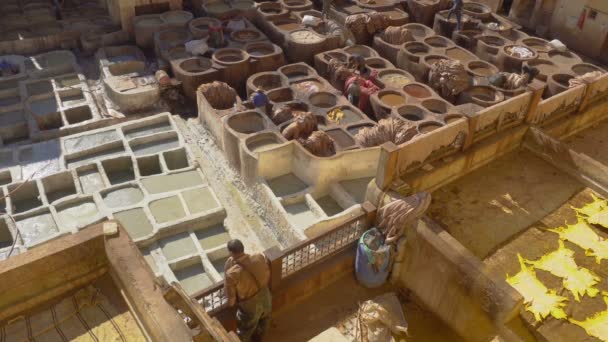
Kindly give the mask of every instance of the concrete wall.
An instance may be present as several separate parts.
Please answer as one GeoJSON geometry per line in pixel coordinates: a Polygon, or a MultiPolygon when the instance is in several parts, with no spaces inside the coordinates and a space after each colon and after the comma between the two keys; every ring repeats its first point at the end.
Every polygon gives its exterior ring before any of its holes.
{"type": "Polygon", "coordinates": [[[398,257],[394,266],[398,285],[408,288],[430,310],[437,315],[461,336],[470,341],[490,341],[495,335],[507,336],[511,334],[503,325],[517,316],[523,304],[523,298],[503,280],[493,278],[483,271],[483,264],[455,239],[431,220],[425,218],[408,232],[401,261],[398,257]]]}

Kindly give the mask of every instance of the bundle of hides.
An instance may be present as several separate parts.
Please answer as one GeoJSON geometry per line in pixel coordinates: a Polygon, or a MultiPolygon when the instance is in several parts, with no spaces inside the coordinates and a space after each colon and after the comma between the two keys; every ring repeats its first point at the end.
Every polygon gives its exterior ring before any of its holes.
{"type": "Polygon", "coordinates": [[[358,318],[361,334],[359,341],[374,342],[391,342],[396,341],[393,335],[401,336],[407,335],[408,331],[407,326],[401,305],[397,296],[393,293],[388,293],[365,302],[360,305],[358,312],[358,318]]]}
{"type": "Polygon", "coordinates": [[[207,100],[213,108],[218,109],[228,109],[232,107],[236,101],[237,95],[236,91],[226,83],[218,81],[215,81],[211,83],[202,84],[198,89],[207,100]]]}
{"type": "Polygon", "coordinates": [[[593,71],[569,80],[569,88],[578,87],[576,86],[585,85],[592,83],[598,79],[603,75],[603,73],[599,71],[593,71]]]}
{"type": "Polygon", "coordinates": [[[415,40],[412,34],[407,28],[397,26],[389,26],[382,34],[383,40],[390,44],[396,45],[400,45],[407,42],[415,40]]]}
{"type": "Polygon", "coordinates": [[[505,51],[512,57],[525,59],[526,58],[530,58],[534,56],[534,52],[530,49],[526,47],[522,46],[510,46],[512,47],[507,47],[505,51]]]}
{"type": "Polygon", "coordinates": [[[281,105],[273,111],[271,119],[277,126],[285,122],[290,120],[299,115],[303,115],[304,111],[300,110],[302,108],[300,104],[296,103],[291,103],[287,104],[283,104],[281,105]]]}
{"type": "Polygon", "coordinates": [[[403,234],[406,226],[421,216],[428,208],[431,202],[431,195],[426,192],[420,192],[408,197],[404,199],[397,199],[382,207],[377,211],[376,225],[385,235],[387,244],[397,241],[403,234]]]}
{"type": "Polygon", "coordinates": [[[418,133],[416,127],[408,125],[405,121],[393,118],[380,120],[376,126],[364,128],[357,133],[355,137],[356,142],[363,147],[370,147],[379,146],[390,141],[398,145],[399,145],[412,139],[418,133]]]}
{"type": "Polygon", "coordinates": [[[321,157],[326,157],[334,155],[336,153],[334,141],[329,135],[322,131],[314,131],[308,138],[304,139],[298,139],[298,142],[310,152],[314,155],[321,157]]]}
{"type": "Polygon", "coordinates": [[[524,86],[528,84],[530,79],[530,75],[526,73],[519,74],[506,72],[500,72],[496,74],[489,77],[489,83],[497,87],[510,90],[517,89],[524,86]]]}
{"type": "Polygon", "coordinates": [[[310,136],[313,132],[317,130],[317,120],[314,114],[309,112],[295,112],[294,115],[295,120],[284,129],[282,135],[288,140],[300,139],[304,139],[310,136]]]}
{"type": "Polygon", "coordinates": [[[433,64],[432,64],[429,75],[429,85],[443,97],[451,100],[470,87],[471,81],[463,64],[459,61],[447,60],[440,60],[433,64]]]}
{"type": "Polygon", "coordinates": [[[354,74],[353,70],[349,69],[346,64],[342,62],[336,58],[332,58],[328,64],[328,72],[330,77],[333,82],[342,83],[354,74]]]}
{"type": "Polygon", "coordinates": [[[374,34],[387,28],[390,24],[390,16],[384,13],[373,12],[373,13],[354,14],[347,17],[345,23],[345,27],[351,32],[355,39],[356,43],[361,44],[369,43],[370,39],[374,34]]]}

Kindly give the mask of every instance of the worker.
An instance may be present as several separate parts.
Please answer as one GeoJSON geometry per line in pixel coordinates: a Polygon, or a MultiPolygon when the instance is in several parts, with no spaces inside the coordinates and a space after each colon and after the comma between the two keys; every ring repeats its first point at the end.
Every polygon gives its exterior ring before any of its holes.
{"type": "Polygon", "coordinates": [[[228,241],[227,246],[230,256],[224,265],[225,277],[224,287],[229,306],[237,306],[236,318],[237,324],[237,333],[242,342],[255,341],[261,341],[270,323],[272,303],[269,287],[270,277],[270,269],[266,257],[261,253],[250,255],[245,253],[243,243],[237,239],[228,241]]]}
{"type": "Polygon", "coordinates": [[[208,45],[213,48],[220,48],[224,46],[224,44],[225,46],[223,29],[221,25],[213,25],[215,26],[210,26],[208,32],[209,34],[208,45]]]}
{"type": "Polygon", "coordinates": [[[363,76],[366,72],[366,63],[365,59],[362,55],[356,54],[354,54],[349,57],[348,62],[348,68],[353,70],[363,76]]]}
{"type": "Polygon", "coordinates": [[[448,13],[447,21],[448,20],[449,21],[450,20],[452,15],[454,14],[456,16],[457,24],[456,30],[459,31],[462,29],[462,18],[463,4],[463,0],[454,0],[453,6],[452,7],[448,13]]]}
{"type": "Polygon", "coordinates": [[[347,97],[350,103],[358,107],[359,107],[359,100],[361,89],[358,80],[355,80],[348,85],[347,90],[347,97]]]}
{"type": "Polygon", "coordinates": [[[260,110],[264,113],[269,116],[273,115],[270,111],[270,106],[271,106],[268,98],[261,88],[257,88],[255,92],[251,95],[251,99],[253,104],[256,109],[260,110]]]}

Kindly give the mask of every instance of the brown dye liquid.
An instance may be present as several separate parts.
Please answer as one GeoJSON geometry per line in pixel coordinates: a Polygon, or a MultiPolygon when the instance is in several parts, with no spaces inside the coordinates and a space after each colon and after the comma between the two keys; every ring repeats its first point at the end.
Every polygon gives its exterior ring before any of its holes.
{"type": "Polygon", "coordinates": [[[423,98],[431,96],[431,94],[425,87],[418,85],[413,84],[415,85],[408,85],[404,87],[404,91],[409,95],[413,96],[417,98],[423,98]]]}
{"type": "Polygon", "coordinates": [[[492,69],[484,67],[477,67],[475,68],[471,68],[472,71],[477,74],[484,76],[489,76],[495,73],[492,69]]]}
{"type": "Polygon", "coordinates": [[[301,27],[303,26],[298,23],[287,23],[285,24],[281,24],[277,26],[279,29],[287,31],[291,31],[296,29],[303,28],[301,27]]]}
{"type": "Polygon", "coordinates": [[[473,56],[472,56],[468,53],[458,48],[453,48],[455,49],[448,49],[446,52],[447,56],[453,59],[454,59],[458,60],[462,62],[468,62],[477,59],[473,56]]]}
{"type": "Polygon", "coordinates": [[[405,100],[402,96],[394,94],[388,94],[381,96],[380,100],[385,104],[392,107],[396,107],[405,104],[405,100]]]}
{"type": "Polygon", "coordinates": [[[435,130],[441,127],[442,126],[436,125],[427,125],[419,128],[419,131],[422,133],[427,133],[435,130]]]}

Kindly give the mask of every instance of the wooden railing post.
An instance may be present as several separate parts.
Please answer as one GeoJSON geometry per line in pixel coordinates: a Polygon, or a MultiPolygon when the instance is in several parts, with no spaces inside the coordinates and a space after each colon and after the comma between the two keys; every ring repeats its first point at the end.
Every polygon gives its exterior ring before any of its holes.
{"type": "Polygon", "coordinates": [[[365,215],[366,227],[370,228],[371,227],[375,224],[375,220],[377,211],[377,208],[369,201],[367,201],[362,204],[362,208],[365,213],[365,215]]]}
{"type": "Polygon", "coordinates": [[[545,90],[545,85],[540,84],[536,83],[531,83],[528,88],[532,93],[532,97],[529,104],[527,112],[525,116],[525,122],[531,124],[536,123],[537,119],[538,105],[542,100],[542,96],[545,90]]]}
{"type": "Polygon", "coordinates": [[[381,153],[376,178],[377,187],[384,191],[389,188],[394,179],[398,177],[398,155],[399,150],[398,146],[391,142],[388,142],[381,145],[381,153]]]}
{"type": "Polygon", "coordinates": [[[283,254],[279,247],[273,246],[272,248],[268,249],[264,252],[269,262],[270,266],[270,289],[273,291],[277,290],[280,286],[281,281],[282,277],[282,260],[283,254]]]}

